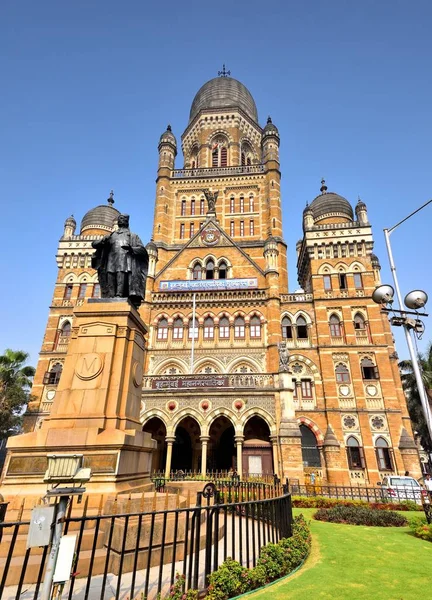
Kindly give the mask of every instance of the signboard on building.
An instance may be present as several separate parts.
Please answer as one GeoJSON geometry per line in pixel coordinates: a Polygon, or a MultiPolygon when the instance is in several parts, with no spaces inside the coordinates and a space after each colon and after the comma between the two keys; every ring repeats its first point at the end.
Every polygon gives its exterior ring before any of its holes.
{"type": "Polygon", "coordinates": [[[214,388],[223,387],[228,387],[229,383],[229,379],[226,375],[210,374],[198,374],[200,375],[162,377],[157,377],[152,380],[152,389],[196,389],[210,387],[214,388]]]}
{"type": "Polygon", "coordinates": [[[161,281],[159,284],[159,291],[183,292],[188,291],[218,291],[233,290],[256,289],[258,286],[258,282],[257,278],[240,278],[236,279],[191,280],[183,280],[161,281]]]}

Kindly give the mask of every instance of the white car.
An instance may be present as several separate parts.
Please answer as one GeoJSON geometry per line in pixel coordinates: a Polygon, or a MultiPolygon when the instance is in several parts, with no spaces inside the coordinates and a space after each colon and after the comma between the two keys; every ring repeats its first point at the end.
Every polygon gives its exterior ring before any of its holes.
{"type": "Polygon", "coordinates": [[[411,500],[420,505],[424,502],[429,502],[428,494],[414,478],[409,476],[387,476],[389,477],[384,477],[380,485],[383,492],[383,497],[395,503],[404,501],[405,500],[411,500]]]}

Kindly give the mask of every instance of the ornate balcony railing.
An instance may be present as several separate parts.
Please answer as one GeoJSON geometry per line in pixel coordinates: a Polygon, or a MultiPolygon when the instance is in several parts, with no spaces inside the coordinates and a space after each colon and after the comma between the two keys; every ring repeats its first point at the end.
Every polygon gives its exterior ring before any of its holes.
{"type": "Polygon", "coordinates": [[[169,375],[147,376],[143,377],[143,391],[192,390],[200,390],[207,388],[221,389],[234,388],[260,389],[273,387],[274,383],[274,378],[272,374],[240,373],[233,373],[229,374],[207,374],[185,375],[169,375]]]}
{"type": "Polygon", "coordinates": [[[281,302],[309,302],[313,300],[313,294],[311,293],[294,293],[290,294],[282,294],[281,297],[281,302]]]}
{"type": "Polygon", "coordinates": [[[183,169],[176,169],[172,171],[172,178],[200,178],[204,177],[227,176],[242,174],[260,174],[265,172],[265,166],[261,164],[257,165],[209,168],[183,169]]]}

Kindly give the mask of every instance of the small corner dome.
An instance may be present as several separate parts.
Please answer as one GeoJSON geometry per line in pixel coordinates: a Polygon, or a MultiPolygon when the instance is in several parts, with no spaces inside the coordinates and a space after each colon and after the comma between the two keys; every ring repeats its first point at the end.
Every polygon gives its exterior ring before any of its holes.
{"type": "Polygon", "coordinates": [[[367,207],[365,203],[359,198],[355,208],[355,210],[356,216],[360,210],[367,210],[367,207]]]}
{"type": "Polygon", "coordinates": [[[230,77],[217,77],[210,80],[203,85],[196,94],[191,106],[189,123],[198,115],[201,110],[212,109],[239,108],[247,114],[254,121],[258,124],[258,116],[256,104],[249,90],[239,81],[230,77]]]}
{"type": "Polygon", "coordinates": [[[76,227],[76,221],[73,215],[70,215],[66,220],[64,224],[65,228],[67,226],[76,227]]]}
{"type": "Polygon", "coordinates": [[[267,120],[267,122],[263,130],[263,137],[270,136],[274,136],[279,138],[279,133],[278,128],[274,125],[270,116],[269,116],[267,120]]]}
{"type": "Polygon", "coordinates": [[[154,254],[156,257],[158,253],[158,249],[157,247],[153,240],[149,240],[151,241],[146,245],[146,248],[149,254],[154,254]]]}
{"type": "Polygon", "coordinates": [[[172,130],[171,125],[168,125],[166,131],[161,135],[160,139],[160,143],[170,143],[176,146],[177,144],[176,138],[172,132],[172,130]]]}
{"type": "Polygon", "coordinates": [[[84,216],[81,222],[81,234],[88,232],[91,236],[91,230],[100,230],[109,232],[113,231],[115,225],[120,214],[120,212],[112,206],[113,201],[111,196],[108,201],[108,204],[100,205],[88,211],[84,216]]]}
{"type": "Polygon", "coordinates": [[[349,201],[335,192],[327,192],[327,187],[324,180],[322,180],[321,194],[314,199],[310,205],[309,208],[313,215],[315,222],[317,222],[327,217],[341,217],[351,221],[355,220],[352,207],[349,201]]]}

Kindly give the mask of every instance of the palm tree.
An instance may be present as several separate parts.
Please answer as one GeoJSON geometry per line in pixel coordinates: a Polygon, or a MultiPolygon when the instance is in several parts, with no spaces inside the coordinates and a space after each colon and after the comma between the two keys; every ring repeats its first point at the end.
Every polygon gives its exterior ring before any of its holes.
{"type": "MultiPolygon", "coordinates": [[[[401,374],[402,385],[407,399],[407,404],[410,417],[413,423],[414,428],[420,435],[422,447],[429,453],[432,452],[432,442],[424,416],[416,380],[413,370],[411,360],[404,360],[398,363],[401,374]]],[[[424,385],[430,404],[432,400],[432,342],[430,342],[425,352],[418,354],[418,362],[422,375],[424,385]]]]}
{"type": "Polygon", "coordinates": [[[22,419],[22,415],[30,397],[30,389],[35,371],[34,367],[25,365],[30,355],[23,351],[14,351],[10,349],[6,349],[5,353],[0,356],[0,440],[4,439],[15,433],[19,432],[22,419]]]}

